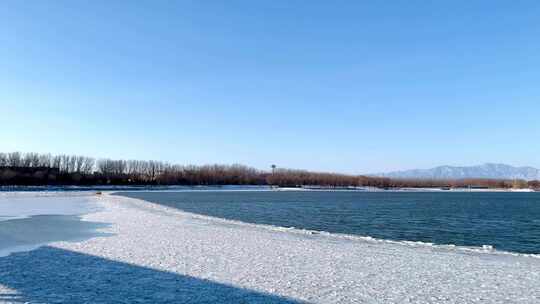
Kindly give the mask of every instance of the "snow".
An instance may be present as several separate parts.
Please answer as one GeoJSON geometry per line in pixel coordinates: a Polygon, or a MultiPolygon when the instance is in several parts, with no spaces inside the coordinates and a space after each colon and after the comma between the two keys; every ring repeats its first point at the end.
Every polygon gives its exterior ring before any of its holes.
{"type": "MultiPolygon", "coordinates": [[[[539,303],[540,296],[540,259],[532,256],[495,253],[489,249],[478,251],[396,242],[379,241],[367,238],[346,237],[324,233],[307,233],[293,229],[274,228],[205,217],[130,198],[104,195],[83,198],[100,206],[100,210],[83,216],[83,221],[109,223],[101,232],[114,234],[106,237],[96,237],[80,242],[55,242],[36,250],[16,253],[0,259],[0,303],[134,303],[350,303],[539,303]]],[[[74,201],[80,201],[80,197],[70,197],[74,201]]]]}
{"type": "Polygon", "coordinates": [[[36,215],[77,215],[91,212],[97,210],[97,205],[92,203],[94,200],[92,196],[96,192],[85,192],[81,193],[69,192],[0,192],[0,221],[18,218],[24,218],[36,215]]]}

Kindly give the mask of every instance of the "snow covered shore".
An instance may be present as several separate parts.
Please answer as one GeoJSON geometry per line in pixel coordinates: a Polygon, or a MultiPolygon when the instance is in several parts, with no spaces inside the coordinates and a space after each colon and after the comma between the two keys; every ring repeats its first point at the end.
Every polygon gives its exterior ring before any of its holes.
{"type": "Polygon", "coordinates": [[[138,200],[116,196],[104,195],[91,198],[100,207],[96,212],[83,215],[83,221],[110,224],[100,231],[112,235],[92,238],[81,242],[56,242],[32,251],[15,253],[0,259],[0,303],[303,303],[540,303],[540,259],[533,257],[477,252],[426,246],[411,246],[406,244],[345,238],[333,235],[301,233],[204,217],[138,200]]]}

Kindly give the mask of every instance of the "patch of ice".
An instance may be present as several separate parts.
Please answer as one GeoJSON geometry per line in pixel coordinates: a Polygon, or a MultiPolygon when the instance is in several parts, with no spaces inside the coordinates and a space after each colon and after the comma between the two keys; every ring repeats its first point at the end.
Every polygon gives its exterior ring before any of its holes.
{"type": "Polygon", "coordinates": [[[27,217],[37,215],[79,215],[97,211],[98,207],[93,198],[96,192],[4,192],[0,192],[0,221],[27,217]]]}

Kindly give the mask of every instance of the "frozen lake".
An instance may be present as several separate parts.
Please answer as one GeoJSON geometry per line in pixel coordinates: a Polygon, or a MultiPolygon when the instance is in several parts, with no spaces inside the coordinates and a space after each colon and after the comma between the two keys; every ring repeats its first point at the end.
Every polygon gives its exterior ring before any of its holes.
{"type": "Polygon", "coordinates": [[[102,223],[94,223],[81,220],[80,216],[99,210],[91,194],[59,193],[0,193],[0,256],[4,256],[12,252],[33,249],[45,244],[56,241],[80,241],[98,235],[95,230],[107,226],[102,223]]]}
{"type": "MultiPolygon", "coordinates": [[[[105,194],[101,196],[72,196],[65,202],[70,206],[82,205],[99,206],[96,210],[82,215],[33,215],[1,222],[10,224],[1,228],[9,236],[37,235],[55,235],[46,230],[56,226],[60,239],[79,239],[79,241],[55,241],[30,251],[21,250],[0,258],[0,304],[37,303],[260,303],[292,304],[307,303],[345,304],[350,303],[539,303],[540,261],[538,257],[489,251],[465,251],[458,248],[432,246],[405,242],[392,242],[322,233],[307,233],[303,230],[245,223],[185,212],[178,209],[130,198],[105,194]],[[99,237],[88,237],[101,225],[99,237]],[[76,231],[74,236],[65,235],[65,230],[76,231]],[[80,239],[86,228],[89,234],[80,239]]],[[[35,195],[32,199],[37,205],[52,198],[35,195]]]]}

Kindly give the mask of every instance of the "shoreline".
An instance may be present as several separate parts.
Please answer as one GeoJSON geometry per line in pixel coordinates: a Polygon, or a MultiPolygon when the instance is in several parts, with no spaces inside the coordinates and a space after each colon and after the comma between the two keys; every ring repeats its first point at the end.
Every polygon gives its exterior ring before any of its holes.
{"type": "Polygon", "coordinates": [[[370,244],[389,244],[408,247],[409,248],[430,248],[436,250],[455,252],[500,255],[505,256],[505,255],[540,259],[540,253],[527,253],[501,250],[494,248],[489,244],[485,244],[481,246],[468,246],[452,244],[439,244],[427,242],[408,240],[397,240],[377,238],[367,235],[360,235],[305,229],[301,228],[280,226],[265,224],[244,222],[239,220],[229,219],[195,213],[182,210],[137,198],[120,195],[115,195],[121,192],[115,192],[105,193],[104,195],[129,199],[155,210],[160,210],[196,219],[207,221],[211,223],[227,225],[235,225],[240,227],[244,226],[248,228],[258,228],[279,233],[286,233],[309,236],[318,236],[330,239],[353,241],[370,244]]]}
{"type": "MultiPolygon", "coordinates": [[[[111,273],[108,279],[129,280],[138,287],[166,284],[151,278],[171,275],[176,279],[188,277],[194,286],[166,286],[149,292],[148,303],[167,303],[184,300],[184,296],[194,289],[199,300],[186,301],[196,303],[212,302],[212,294],[223,291],[224,303],[251,302],[262,297],[261,303],[297,303],[305,301],[312,303],[392,303],[474,303],[478,302],[501,303],[532,303],[540,297],[536,287],[540,284],[540,259],[527,256],[456,250],[449,248],[336,237],[332,235],[242,223],[194,214],[140,200],[106,194],[92,198],[100,206],[99,210],[81,216],[83,221],[103,223],[110,226],[96,230],[110,235],[96,237],[80,242],[55,242],[36,250],[16,253],[0,259],[0,292],[10,292],[43,302],[53,297],[46,290],[56,290],[56,296],[68,302],[96,301],[104,297],[119,296],[117,300],[140,295],[135,289],[118,294],[112,289],[102,295],[74,287],[60,290],[44,281],[33,289],[29,286],[36,283],[31,269],[23,275],[19,274],[28,262],[70,273],[81,270],[71,263],[80,261],[91,280],[101,280],[104,265],[112,263],[116,267],[125,267],[122,272],[111,273]],[[142,276],[145,283],[141,285],[132,280],[142,276]],[[200,290],[195,288],[198,284],[213,287],[200,290]],[[143,275],[152,270],[152,277],[143,275]]],[[[115,298],[107,298],[104,302],[112,302],[115,298]]],[[[0,298],[0,303],[10,303],[0,298]]],[[[83,276],[82,281],[90,279],[83,276]]]]}
{"type": "Polygon", "coordinates": [[[496,192],[515,193],[532,193],[540,191],[530,188],[479,188],[455,188],[445,189],[438,187],[420,187],[416,188],[404,187],[387,188],[367,187],[312,187],[308,186],[304,187],[274,187],[267,185],[260,186],[246,185],[208,185],[186,186],[163,186],[155,185],[151,186],[147,185],[139,186],[73,186],[69,185],[49,186],[0,186],[0,196],[10,193],[35,193],[43,195],[59,192],[64,193],[80,193],[101,191],[106,192],[147,191],[165,192],[190,191],[313,191],[346,192],[419,192],[454,193],[496,192]]]}
{"type": "MultiPolygon", "coordinates": [[[[321,230],[313,230],[295,227],[278,226],[268,224],[252,223],[200,214],[182,210],[137,198],[121,195],[124,192],[128,192],[132,190],[119,190],[102,192],[98,195],[95,191],[87,190],[83,191],[52,191],[40,192],[36,191],[8,192],[0,192],[0,198],[25,199],[64,199],[83,198],[92,200],[102,198],[120,198],[133,201],[152,209],[161,209],[165,212],[175,213],[195,219],[199,219],[219,224],[232,225],[261,228],[265,230],[303,235],[317,235],[344,240],[364,242],[375,244],[393,244],[410,247],[426,247],[444,250],[490,254],[519,256],[536,258],[540,259],[540,253],[530,253],[502,250],[487,244],[475,246],[469,246],[446,243],[435,243],[411,240],[399,240],[379,238],[368,235],[362,235],[333,232],[321,230]]],[[[9,221],[31,219],[35,217],[50,216],[79,217],[82,221],[86,215],[98,212],[101,208],[97,202],[83,203],[88,206],[76,212],[72,210],[67,211],[63,210],[58,213],[58,209],[50,215],[38,213],[17,215],[0,216],[0,222],[9,221]]],[[[268,189],[251,190],[241,189],[231,189],[227,190],[219,189],[184,190],[164,190],[144,191],[148,192],[233,192],[256,191],[277,191],[268,189]]],[[[314,190],[310,189],[301,191],[324,192],[329,190],[314,190]]],[[[407,191],[389,191],[384,192],[409,192],[407,191]]],[[[46,245],[46,241],[38,246],[46,245]]],[[[45,208],[50,209],[50,205],[45,208]]],[[[335,190],[340,192],[343,190],[335,190]]]]}

